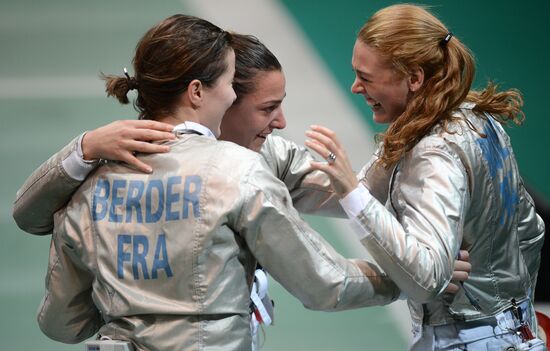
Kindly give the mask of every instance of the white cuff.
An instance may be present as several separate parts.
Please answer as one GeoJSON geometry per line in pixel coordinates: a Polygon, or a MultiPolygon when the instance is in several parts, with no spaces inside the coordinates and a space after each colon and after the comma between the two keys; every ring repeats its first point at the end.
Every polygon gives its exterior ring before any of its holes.
{"type": "Polygon", "coordinates": [[[94,160],[88,161],[83,159],[82,145],[81,145],[83,137],[87,133],[83,133],[77,141],[77,146],[75,150],[69,154],[69,156],[62,161],[62,166],[66,173],[72,178],[76,180],[80,181],[84,180],[91,171],[96,168],[99,163],[99,160],[94,160]]]}
{"type": "Polygon", "coordinates": [[[344,198],[340,199],[340,203],[343,208],[350,219],[354,220],[365,207],[366,207],[370,194],[363,184],[360,182],[358,186],[352,191],[347,195],[344,198]]]}
{"type": "Polygon", "coordinates": [[[343,198],[339,200],[342,207],[348,216],[351,221],[351,226],[359,239],[360,241],[368,235],[367,232],[360,222],[358,221],[357,216],[364,210],[367,205],[368,201],[372,196],[363,184],[360,182],[356,189],[355,189],[343,198]]]}

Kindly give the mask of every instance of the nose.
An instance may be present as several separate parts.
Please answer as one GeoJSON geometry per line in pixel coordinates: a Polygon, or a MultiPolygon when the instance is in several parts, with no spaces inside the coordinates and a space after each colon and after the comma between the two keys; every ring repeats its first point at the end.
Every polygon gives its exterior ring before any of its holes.
{"type": "Polygon", "coordinates": [[[284,113],[281,108],[280,113],[276,114],[278,115],[272,120],[271,124],[271,127],[274,129],[284,129],[286,126],[286,119],[284,113]]]}
{"type": "Polygon", "coordinates": [[[351,86],[351,92],[355,94],[364,94],[365,92],[365,90],[363,86],[357,77],[356,77],[354,81],[351,86]]]}

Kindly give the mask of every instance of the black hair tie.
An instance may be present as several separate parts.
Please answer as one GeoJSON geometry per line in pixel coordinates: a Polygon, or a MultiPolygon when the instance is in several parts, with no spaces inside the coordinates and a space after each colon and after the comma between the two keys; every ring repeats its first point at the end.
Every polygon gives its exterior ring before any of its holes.
{"type": "Polygon", "coordinates": [[[137,89],[138,85],[136,80],[135,77],[130,77],[126,68],[125,66],[123,69],[125,75],[127,79],[128,88],[129,90],[133,90],[137,89]]]}
{"type": "Polygon", "coordinates": [[[453,33],[452,32],[448,32],[446,36],[440,41],[440,46],[442,47],[446,47],[448,43],[451,39],[453,37],[453,33]]]}

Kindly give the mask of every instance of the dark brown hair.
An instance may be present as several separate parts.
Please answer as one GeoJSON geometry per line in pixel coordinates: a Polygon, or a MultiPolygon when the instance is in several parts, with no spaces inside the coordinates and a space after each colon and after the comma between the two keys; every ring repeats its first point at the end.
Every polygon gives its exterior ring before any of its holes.
{"type": "Polygon", "coordinates": [[[236,60],[235,76],[233,83],[233,88],[237,96],[236,104],[247,94],[253,91],[255,87],[254,78],[257,73],[263,71],[281,71],[282,69],[280,62],[270,50],[254,36],[233,33],[232,42],[232,46],[235,52],[236,60]]]}
{"type": "Polygon", "coordinates": [[[232,35],[207,21],[196,17],[179,14],[170,17],[162,21],[149,30],[141,39],[137,45],[133,63],[135,76],[129,78],[125,76],[101,75],[106,82],[106,89],[107,95],[116,97],[121,103],[125,104],[129,102],[127,95],[129,90],[135,88],[139,92],[135,105],[141,119],[153,119],[171,114],[175,104],[181,94],[186,91],[189,83],[196,79],[206,86],[212,86],[227,68],[225,58],[231,47],[232,35]]]}

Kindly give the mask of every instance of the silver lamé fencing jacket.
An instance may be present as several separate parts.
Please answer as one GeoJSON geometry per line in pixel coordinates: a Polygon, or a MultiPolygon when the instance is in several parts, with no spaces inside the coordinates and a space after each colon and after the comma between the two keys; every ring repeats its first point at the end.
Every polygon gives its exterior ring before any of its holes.
{"type": "MultiPolygon", "coordinates": [[[[406,154],[393,170],[387,184],[387,196],[368,194],[367,204],[355,219],[363,233],[362,243],[386,272],[409,298],[409,306],[414,323],[436,325],[487,318],[511,306],[511,300],[521,301],[532,298],[540,262],[540,252],[544,238],[544,223],[536,213],[532,200],[524,187],[509,139],[499,122],[489,115],[474,111],[474,104],[464,103],[455,113],[459,120],[451,123],[447,131],[437,126],[406,154]],[[451,279],[454,261],[460,247],[469,251],[472,271],[464,286],[472,295],[473,303],[467,298],[464,288],[452,296],[441,293],[451,279]]],[[[371,162],[362,172],[361,176],[376,169],[371,162]]]]}
{"type": "Polygon", "coordinates": [[[365,262],[344,259],[304,222],[298,216],[285,186],[267,170],[260,155],[231,143],[220,142],[197,135],[186,135],[171,144],[171,153],[139,156],[154,168],[153,174],[138,173],[116,162],[101,167],[82,184],[66,207],[56,213],[45,294],[38,316],[40,327],[49,337],[66,342],[81,341],[97,332],[115,339],[131,340],[139,350],[201,350],[205,349],[244,350],[250,348],[249,301],[251,281],[257,260],[278,281],[308,308],[331,311],[389,303],[399,295],[398,288],[375,267],[365,262]]]}
{"type": "MultiPolygon", "coordinates": [[[[380,148],[357,176],[368,191],[367,205],[355,220],[363,237],[362,243],[408,298],[413,323],[420,324],[440,325],[459,321],[484,319],[510,307],[512,298],[519,302],[533,296],[540,259],[540,252],[544,239],[544,223],[536,213],[533,202],[523,185],[508,136],[500,124],[490,116],[473,110],[475,104],[465,103],[455,113],[459,120],[451,124],[447,133],[438,127],[425,137],[391,170],[377,166],[380,148]],[[470,278],[456,296],[442,293],[451,278],[455,259],[460,248],[469,250],[472,267],[470,278]],[[465,289],[470,293],[476,308],[468,298],[465,289]]],[[[272,171],[287,185],[297,209],[306,212],[341,216],[342,211],[325,175],[310,169],[311,155],[302,147],[278,137],[270,137],[264,145],[261,151],[272,171]]]]}

